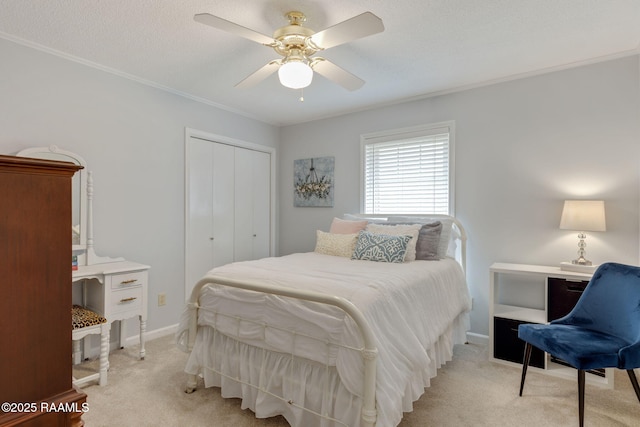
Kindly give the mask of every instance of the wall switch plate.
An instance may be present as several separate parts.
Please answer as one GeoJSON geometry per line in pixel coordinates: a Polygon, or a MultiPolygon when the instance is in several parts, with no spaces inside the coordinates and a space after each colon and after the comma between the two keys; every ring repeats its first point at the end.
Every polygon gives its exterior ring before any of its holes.
{"type": "Polygon", "coordinates": [[[166,295],[165,293],[161,293],[159,294],[158,295],[158,306],[162,306],[166,305],[166,295]]]}

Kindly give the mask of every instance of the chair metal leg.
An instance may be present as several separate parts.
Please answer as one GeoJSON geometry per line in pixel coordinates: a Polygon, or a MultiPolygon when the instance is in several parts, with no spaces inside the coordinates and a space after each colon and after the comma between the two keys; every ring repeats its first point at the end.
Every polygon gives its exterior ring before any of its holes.
{"type": "Polygon", "coordinates": [[[582,427],[584,426],[584,405],[585,383],[585,370],[578,369],[578,389],[579,411],[579,426],[582,427]]]}
{"type": "Polygon", "coordinates": [[[532,346],[531,344],[527,342],[525,346],[525,350],[523,360],[523,364],[521,380],[519,395],[520,396],[522,396],[523,389],[525,381],[527,369],[529,364],[532,350],[532,346]]]}
{"type": "Polygon", "coordinates": [[[636,395],[639,401],[640,401],[640,387],[634,371],[633,369],[629,369],[631,370],[627,370],[627,372],[633,387],[636,395]]]}

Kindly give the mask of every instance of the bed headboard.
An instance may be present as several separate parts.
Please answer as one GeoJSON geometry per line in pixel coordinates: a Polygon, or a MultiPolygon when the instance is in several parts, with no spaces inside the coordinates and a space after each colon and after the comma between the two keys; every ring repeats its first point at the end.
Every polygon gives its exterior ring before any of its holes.
{"type": "Polygon", "coordinates": [[[427,223],[436,221],[440,221],[445,225],[451,224],[451,231],[449,239],[449,247],[447,255],[457,260],[460,264],[466,276],[466,246],[467,236],[463,225],[458,219],[450,215],[436,214],[408,214],[404,215],[396,214],[345,214],[343,219],[367,219],[383,221],[387,221],[390,223],[409,222],[413,219],[418,223],[427,223]]]}

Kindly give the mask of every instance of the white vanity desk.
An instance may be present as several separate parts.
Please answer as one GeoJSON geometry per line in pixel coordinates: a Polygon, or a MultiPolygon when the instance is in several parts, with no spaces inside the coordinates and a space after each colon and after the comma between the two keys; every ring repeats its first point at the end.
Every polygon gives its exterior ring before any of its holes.
{"type": "MultiPolygon", "coordinates": [[[[87,171],[87,165],[83,158],[75,153],[63,150],[53,145],[48,147],[36,147],[23,150],[16,155],[21,156],[71,162],[84,167],[74,175],[72,182],[72,223],[69,230],[72,241],[72,251],[69,255],[71,269],[71,256],[76,255],[78,263],[78,270],[72,270],[72,285],[82,284],[82,305],[106,318],[109,325],[116,320],[120,322],[119,344],[122,349],[126,340],[125,323],[121,321],[138,315],[140,323],[140,356],[143,360],[145,356],[144,336],[146,331],[148,274],[149,266],[117,258],[102,257],[95,254],[93,238],[93,185],[91,172],[87,171]]],[[[74,341],[73,358],[75,365],[82,360],[79,341],[74,341]]],[[[88,340],[84,340],[84,356],[88,355],[90,346],[88,340]]]]}
{"type": "Polygon", "coordinates": [[[72,279],[74,283],[82,281],[83,290],[82,294],[83,306],[104,316],[110,324],[114,321],[120,321],[120,334],[119,339],[120,347],[123,348],[126,336],[124,320],[138,315],[140,326],[140,358],[145,359],[145,338],[147,314],[147,304],[148,272],[149,266],[128,261],[119,261],[88,265],[79,265],[78,270],[72,271],[72,279]]]}

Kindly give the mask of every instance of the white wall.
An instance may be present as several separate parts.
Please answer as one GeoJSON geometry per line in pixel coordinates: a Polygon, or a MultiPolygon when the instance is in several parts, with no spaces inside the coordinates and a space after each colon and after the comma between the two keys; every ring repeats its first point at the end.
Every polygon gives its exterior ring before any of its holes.
{"type": "MultiPolygon", "coordinates": [[[[0,154],[14,154],[24,148],[54,144],[79,154],[86,160],[94,178],[94,228],[96,253],[105,256],[122,256],[131,260],[150,265],[149,306],[148,330],[152,331],[177,323],[184,304],[184,127],[192,128],[248,142],[278,147],[279,128],[212,107],[151,87],[33,49],[0,39],[0,154]],[[156,295],[162,292],[167,294],[167,306],[158,307],[156,295]]],[[[136,328],[131,325],[127,334],[135,335],[136,328]]]]}
{"type": "Polygon", "coordinates": [[[554,264],[575,256],[576,234],[557,229],[564,198],[592,197],[606,199],[608,232],[589,235],[587,253],[596,262],[611,260],[630,263],[639,262],[640,136],[640,77],[638,56],[601,63],[280,129],[48,54],[0,39],[0,154],[12,154],[26,147],[54,145],[83,155],[95,177],[95,248],[100,255],[119,256],[150,265],[149,331],[176,324],[184,302],[184,127],[188,127],[241,140],[279,148],[279,254],[313,250],[316,229],[327,229],[332,217],[359,210],[359,136],[363,133],[449,120],[456,121],[456,213],[469,232],[469,281],[475,301],[471,331],[488,334],[488,268],[493,261],[554,264]],[[293,208],[293,160],[318,156],[335,156],[335,208],[293,208]],[[157,293],[166,292],[168,306],[157,307],[157,293]]]}
{"type": "Polygon", "coordinates": [[[574,258],[577,250],[576,233],[558,229],[563,199],[593,198],[606,200],[607,232],[588,235],[587,256],[595,262],[614,261],[636,264],[639,260],[640,128],[639,57],[633,56],[367,111],[283,128],[281,144],[280,225],[280,254],[314,250],[316,228],[327,231],[332,217],[359,210],[359,134],[454,119],[456,124],[455,167],[456,215],[464,222],[469,235],[468,278],[474,300],[472,332],[488,335],[488,308],[489,266],[496,261],[554,265],[574,258]],[[335,156],[335,208],[293,208],[293,160],[317,156],[335,156]]]}

